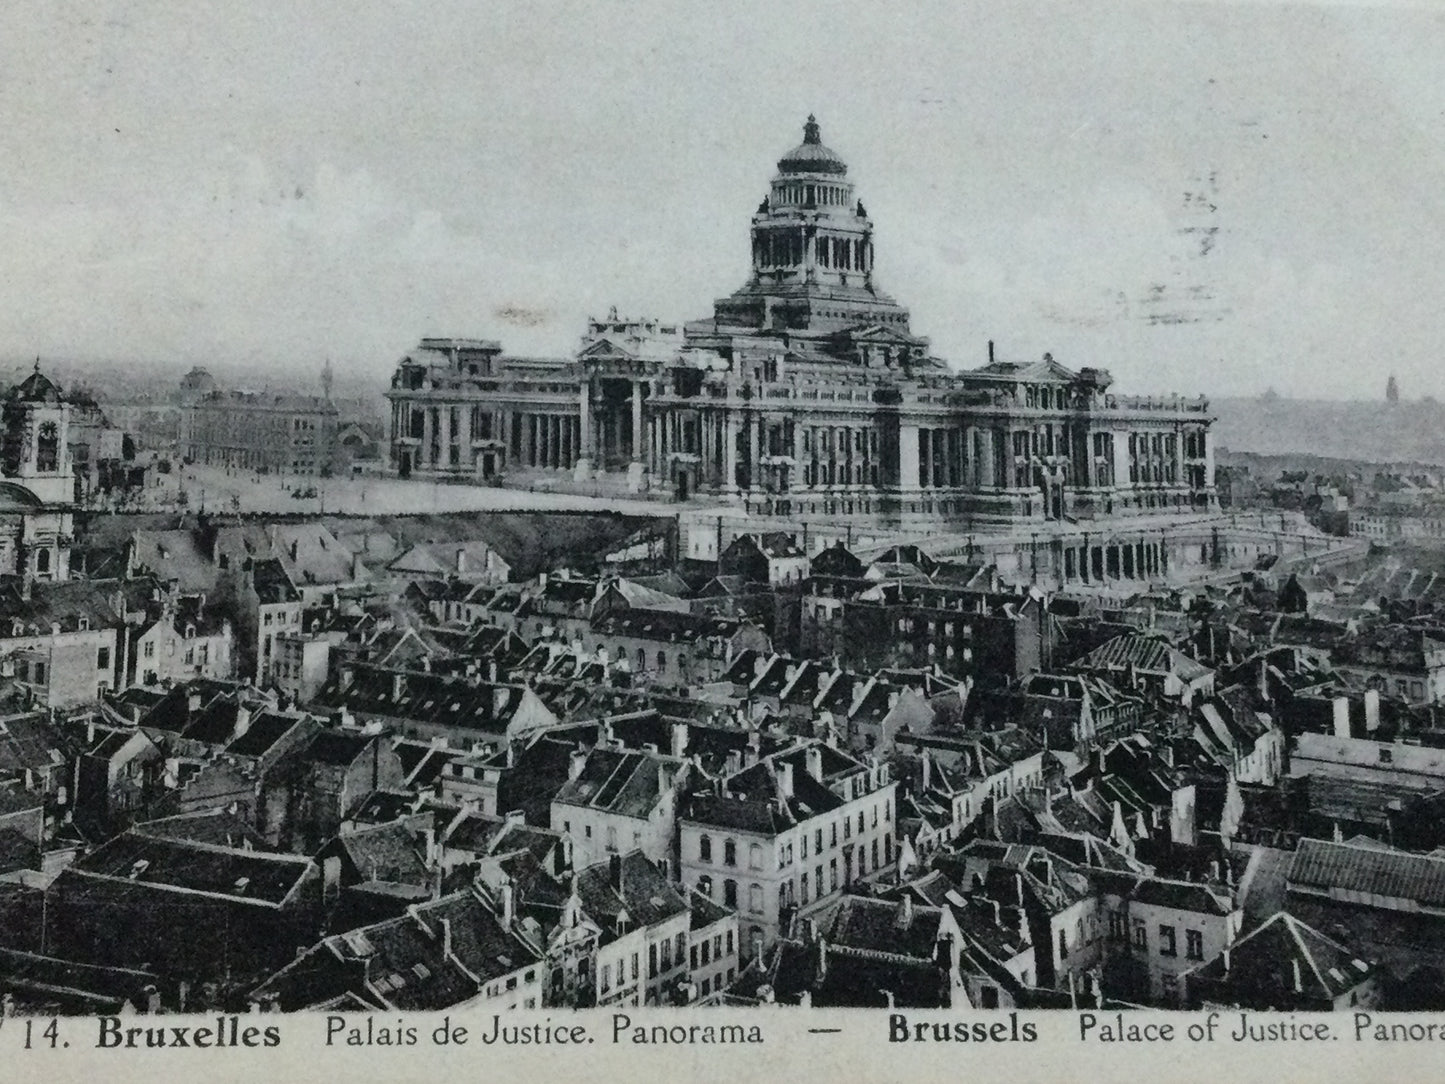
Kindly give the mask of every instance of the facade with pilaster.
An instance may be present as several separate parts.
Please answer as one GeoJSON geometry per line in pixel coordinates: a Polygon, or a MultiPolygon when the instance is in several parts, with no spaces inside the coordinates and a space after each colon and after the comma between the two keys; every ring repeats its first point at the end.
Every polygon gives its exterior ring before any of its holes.
{"type": "MultiPolygon", "coordinates": [[[[634,490],[660,490],[681,500],[707,494],[757,515],[904,526],[1000,527],[1208,515],[1217,509],[1208,404],[1203,400],[1132,398],[1115,394],[1109,372],[1092,367],[1069,369],[1047,354],[1037,360],[1001,359],[989,344],[987,364],[962,372],[947,366],[911,328],[909,312],[881,289],[874,276],[875,228],[839,156],[822,143],[817,123],[809,118],[802,143],[781,159],[767,194],[750,221],[752,264],[746,285],[715,303],[712,316],[678,327],[651,320],[594,319],[573,358],[510,358],[496,341],[427,338],[400,363],[391,384],[391,467],[402,476],[487,479],[519,471],[551,471],[580,480],[611,474],[634,490]]],[[[1144,573],[1152,556],[1138,549],[1120,555],[1144,573]]],[[[1075,577],[1110,574],[1081,555],[1075,577]]]]}

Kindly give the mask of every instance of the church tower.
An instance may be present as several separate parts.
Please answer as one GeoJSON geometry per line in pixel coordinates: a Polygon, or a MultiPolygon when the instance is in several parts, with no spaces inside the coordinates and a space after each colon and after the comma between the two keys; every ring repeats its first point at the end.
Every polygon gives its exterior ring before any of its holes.
{"type": "Polygon", "coordinates": [[[11,390],[0,410],[0,423],[3,427],[3,474],[16,500],[9,502],[24,506],[18,538],[5,540],[12,557],[3,571],[13,571],[34,579],[68,579],[74,500],[74,476],[69,444],[70,405],[63,399],[59,387],[40,371],[38,358],[33,373],[11,390]]]}

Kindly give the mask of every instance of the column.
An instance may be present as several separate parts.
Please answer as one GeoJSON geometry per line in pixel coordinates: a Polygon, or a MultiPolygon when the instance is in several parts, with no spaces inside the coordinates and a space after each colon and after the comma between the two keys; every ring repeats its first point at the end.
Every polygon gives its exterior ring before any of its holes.
{"type": "Polygon", "coordinates": [[[432,407],[428,406],[423,409],[423,425],[422,444],[418,454],[419,462],[428,466],[434,466],[431,460],[431,449],[434,432],[434,411],[432,407]]]}
{"type": "Polygon", "coordinates": [[[729,408],[724,419],[724,492],[737,493],[736,470],[736,459],[738,428],[738,420],[735,413],[729,408]]]}
{"type": "Polygon", "coordinates": [[[440,434],[439,444],[440,466],[445,469],[451,467],[451,446],[453,437],[452,428],[452,408],[445,405],[439,408],[440,434]]]}
{"type": "Polygon", "coordinates": [[[584,480],[590,477],[593,464],[592,438],[592,422],[590,406],[590,380],[584,378],[579,386],[578,443],[576,461],[574,471],[577,480],[584,480]]]}
{"type": "Polygon", "coordinates": [[[643,398],[642,394],[643,384],[640,380],[632,383],[631,407],[632,405],[631,458],[632,462],[641,463],[642,455],[643,398]]]}
{"type": "Polygon", "coordinates": [[[754,415],[754,439],[751,451],[752,469],[750,475],[750,488],[757,491],[761,486],[763,443],[763,419],[761,413],[754,415]]]}
{"type": "MultiPolygon", "coordinates": [[[[644,441],[643,418],[643,380],[632,381],[631,396],[631,428],[628,469],[628,488],[634,492],[639,492],[644,488],[646,475],[643,453],[644,441]]],[[[699,477],[699,487],[703,483],[699,477]]]]}

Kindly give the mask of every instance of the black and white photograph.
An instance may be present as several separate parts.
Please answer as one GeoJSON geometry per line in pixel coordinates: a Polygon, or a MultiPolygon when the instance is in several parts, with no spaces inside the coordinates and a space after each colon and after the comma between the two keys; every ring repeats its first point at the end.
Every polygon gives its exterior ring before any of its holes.
{"type": "Polygon", "coordinates": [[[1341,1040],[1341,1050],[1445,1036],[1423,1013],[1445,1009],[1445,402],[1445,11],[1435,5],[1148,2],[891,5],[147,2],[16,4],[0,20],[0,1047],[274,1047],[290,1014],[320,1014],[319,1043],[368,1048],[417,1044],[409,1013],[470,1022],[474,1044],[763,1044],[772,1020],[823,1019],[786,1010],[852,1009],[881,1053],[1036,1040],[1043,1009],[1061,1012],[1075,1045],[1146,1042],[1174,1011],[1232,1042],[1341,1040]]]}

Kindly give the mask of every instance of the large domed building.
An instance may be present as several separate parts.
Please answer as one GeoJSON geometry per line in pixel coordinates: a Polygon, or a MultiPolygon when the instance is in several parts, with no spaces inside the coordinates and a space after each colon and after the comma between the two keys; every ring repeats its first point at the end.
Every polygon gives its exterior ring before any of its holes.
{"type": "Polygon", "coordinates": [[[488,339],[426,339],[398,365],[391,386],[390,462],[399,475],[482,479],[505,473],[555,472],[586,480],[602,474],[683,500],[704,493],[760,522],[816,526],[813,538],[904,531],[1046,537],[1048,552],[1030,557],[1031,571],[1063,583],[1161,577],[1174,556],[1199,561],[1197,541],[1171,542],[1172,524],[1206,521],[1217,513],[1210,417],[1205,400],[1127,398],[1116,394],[1104,369],[1067,367],[1047,354],[1030,359],[989,358],[980,369],[954,371],[912,329],[909,311],[881,289],[874,274],[878,234],[841,155],[824,143],[818,120],[808,117],[801,142],[783,156],[749,225],[751,264],[744,285],[714,303],[712,315],[681,326],[611,317],[592,321],[574,358],[514,358],[488,339]]]}

